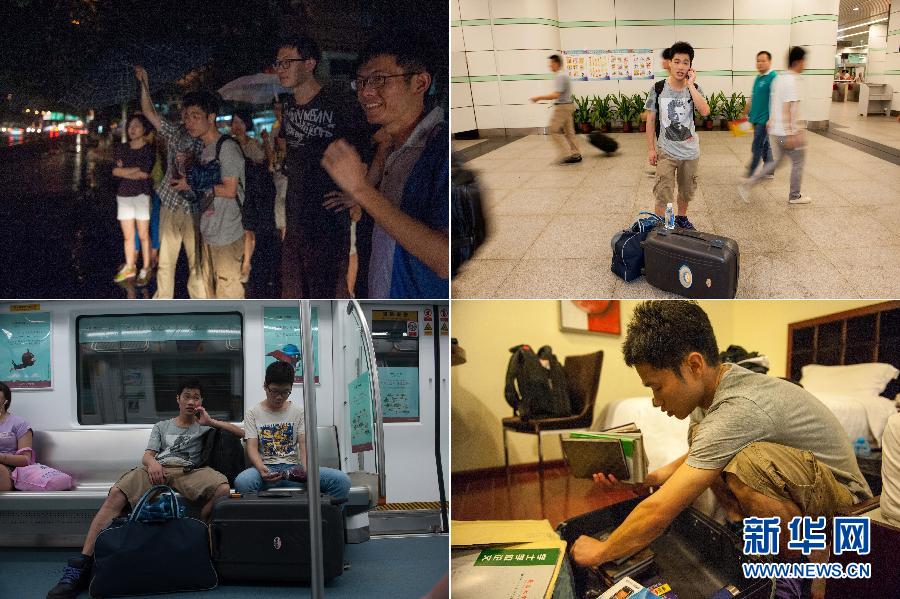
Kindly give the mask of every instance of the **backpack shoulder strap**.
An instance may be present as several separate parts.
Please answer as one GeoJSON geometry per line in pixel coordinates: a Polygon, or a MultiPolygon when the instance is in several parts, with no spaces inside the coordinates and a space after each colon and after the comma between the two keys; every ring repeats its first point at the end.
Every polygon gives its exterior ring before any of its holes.
{"type": "Polygon", "coordinates": [[[658,105],[658,99],[662,92],[665,84],[665,79],[661,79],[661,80],[655,83],[654,88],[656,93],[657,99],[657,107],[658,105]]]}
{"type": "MultiPolygon", "coordinates": [[[[219,157],[221,149],[225,141],[230,140],[234,142],[245,161],[245,166],[247,161],[246,157],[240,144],[234,137],[228,134],[222,134],[218,140],[216,146],[215,158],[217,162],[220,162],[219,157]]],[[[243,207],[243,202],[240,198],[240,192],[237,198],[238,207],[242,209],[243,207]]],[[[241,190],[246,192],[244,184],[239,179],[238,183],[241,190]]]]}

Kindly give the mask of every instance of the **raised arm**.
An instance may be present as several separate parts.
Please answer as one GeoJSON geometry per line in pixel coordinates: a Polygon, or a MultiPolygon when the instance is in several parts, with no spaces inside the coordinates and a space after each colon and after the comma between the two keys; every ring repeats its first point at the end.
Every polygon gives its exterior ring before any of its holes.
{"type": "Polygon", "coordinates": [[[157,130],[160,129],[161,118],[157,113],[150,97],[148,76],[146,71],[141,65],[134,65],[135,75],[140,85],[141,107],[142,113],[157,130]]]}

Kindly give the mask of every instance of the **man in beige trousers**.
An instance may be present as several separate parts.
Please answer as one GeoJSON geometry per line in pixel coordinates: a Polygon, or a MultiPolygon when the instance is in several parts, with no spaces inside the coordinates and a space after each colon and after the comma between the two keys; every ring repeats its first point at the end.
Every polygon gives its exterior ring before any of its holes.
{"type": "Polygon", "coordinates": [[[575,107],[573,101],[571,89],[571,82],[562,67],[562,58],[555,54],[549,57],[549,69],[554,72],[554,91],[548,94],[530,97],[530,101],[550,100],[554,102],[552,115],[549,126],[550,133],[560,149],[561,158],[559,164],[569,164],[581,162],[582,158],[576,144],[573,117],[575,107]],[[559,134],[563,135],[565,139],[561,138],[559,134]]]}

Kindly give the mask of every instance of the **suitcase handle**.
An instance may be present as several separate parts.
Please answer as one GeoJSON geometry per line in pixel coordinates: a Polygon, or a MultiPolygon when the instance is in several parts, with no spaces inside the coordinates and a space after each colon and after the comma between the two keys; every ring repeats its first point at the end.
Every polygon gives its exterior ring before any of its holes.
{"type": "Polygon", "coordinates": [[[693,233],[689,230],[685,229],[676,229],[672,230],[667,230],[661,231],[661,234],[668,234],[671,232],[672,234],[684,236],[696,239],[701,241],[708,242],[710,246],[719,249],[724,248],[725,244],[724,240],[719,238],[715,238],[711,240],[706,239],[697,233],[693,233]]]}

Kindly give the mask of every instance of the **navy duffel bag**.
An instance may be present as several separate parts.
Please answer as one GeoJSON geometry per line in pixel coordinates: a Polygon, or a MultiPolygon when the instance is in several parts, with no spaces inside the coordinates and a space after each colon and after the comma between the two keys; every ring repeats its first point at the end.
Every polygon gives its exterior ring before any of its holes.
{"type": "Polygon", "coordinates": [[[156,485],[144,494],[129,517],[116,520],[99,534],[95,544],[93,576],[90,586],[91,597],[141,596],[174,592],[208,590],[217,587],[218,578],[210,558],[207,524],[199,520],[183,516],[174,491],[166,485],[156,485]],[[161,500],[150,501],[158,493],[161,500]]]}

